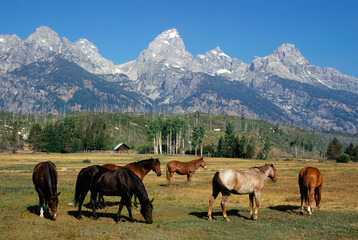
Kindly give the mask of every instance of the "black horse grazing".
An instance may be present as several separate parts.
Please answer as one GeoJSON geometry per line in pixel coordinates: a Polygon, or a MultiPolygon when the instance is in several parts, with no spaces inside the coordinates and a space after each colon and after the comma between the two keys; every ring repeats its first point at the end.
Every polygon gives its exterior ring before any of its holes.
{"type": "Polygon", "coordinates": [[[58,197],[61,193],[57,193],[57,172],[55,164],[51,162],[42,162],[37,164],[34,168],[32,179],[39,198],[40,213],[40,217],[44,217],[44,213],[43,206],[45,201],[45,208],[47,204],[52,212],[52,217],[54,221],[57,217],[57,213],[58,201],[59,203],[58,197]]]}
{"type": "Polygon", "coordinates": [[[152,203],[154,199],[150,202],[145,188],[141,180],[130,169],[126,168],[115,170],[111,170],[98,165],[93,165],[81,170],[77,177],[75,197],[75,203],[79,204],[78,215],[78,219],[81,219],[81,208],[88,191],[91,191],[91,204],[93,213],[96,219],[98,218],[95,208],[95,202],[97,194],[98,193],[109,196],[121,196],[121,199],[118,212],[116,218],[116,222],[119,223],[121,211],[124,205],[127,207],[130,220],[133,221],[131,209],[131,199],[133,194],[137,196],[141,205],[141,209],[140,211],[146,222],[150,224],[153,222],[152,217],[152,213],[153,207],[152,203]]]}

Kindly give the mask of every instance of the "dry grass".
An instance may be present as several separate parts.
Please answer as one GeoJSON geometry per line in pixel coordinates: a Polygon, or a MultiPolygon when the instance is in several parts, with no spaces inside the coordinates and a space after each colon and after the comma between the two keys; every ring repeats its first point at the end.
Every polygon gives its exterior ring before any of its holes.
{"type": "MultiPolygon", "coordinates": [[[[162,164],[163,177],[158,177],[151,171],[144,180],[150,198],[155,198],[153,216],[155,224],[131,223],[125,221],[116,225],[113,218],[118,209],[114,206],[101,210],[100,221],[95,221],[87,216],[80,222],[74,216],[76,208],[72,206],[75,182],[79,170],[89,165],[111,163],[122,165],[127,163],[152,157],[147,155],[91,154],[0,154],[0,213],[2,238],[10,239],[21,238],[67,238],[71,239],[84,238],[116,238],[173,239],[192,238],[190,239],[215,238],[296,239],[358,238],[358,201],[358,165],[353,163],[343,164],[313,160],[296,160],[290,161],[271,159],[277,170],[278,182],[274,184],[267,179],[261,198],[261,206],[257,221],[248,220],[249,212],[248,196],[230,196],[227,209],[231,223],[225,223],[221,215],[220,194],[214,205],[214,220],[210,222],[206,220],[208,201],[211,194],[211,178],[217,170],[223,168],[244,169],[265,164],[266,161],[217,158],[205,158],[208,168],[207,172],[200,168],[194,175],[191,188],[185,187],[186,176],[174,175],[172,180],[173,188],[169,190],[165,176],[165,164],[172,160],[188,161],[195,158],[191,156],[159,156],[162,164]],[[54,222],[47,219],[40,219],[36,212],[38,200],[31,179],[33,167],[37,162],[52,160],[59,170],[59,181],[58,188],[61,192],[58,221],[54,222]],[[315,211],[312,216],[297,214],[300,201],[297,180],[299,170],[305,166],[313,166],[319,168],[324,178],[322,212],[315,211]],[[91,163],[82,162],[89,159],[91,163]]],[[[143,220],[138,210],[134,210],[134,219],[143,220]]],[[[118,197],[105,197],[108,202],[119,202],[118,197]]],[[[84,213],[91,217],[90,209],[85,208],[84,213]]],[[[123,210],[122,215],[127,216],[127,211],[123,210]]]]}

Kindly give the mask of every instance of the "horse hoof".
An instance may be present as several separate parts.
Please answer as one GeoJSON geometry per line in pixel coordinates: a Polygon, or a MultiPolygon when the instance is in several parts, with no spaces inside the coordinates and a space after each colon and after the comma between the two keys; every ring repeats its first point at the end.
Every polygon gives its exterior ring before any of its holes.
{"type": "Polygon", "coordinates": [[[82,217],[80,216],[77,217],[78,220],[82,220],[82,217]]]}

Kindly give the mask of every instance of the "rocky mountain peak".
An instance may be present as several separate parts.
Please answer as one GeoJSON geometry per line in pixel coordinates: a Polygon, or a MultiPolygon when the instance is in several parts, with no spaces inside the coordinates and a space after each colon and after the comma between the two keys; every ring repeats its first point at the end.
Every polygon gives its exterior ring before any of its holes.
{"type": "Polygon", "coordinates": [[[50,51],[51,51],[55,50],[52,48],[57,48],[60,46],[61,42],[60,38],[57,33],[48,27],[44,26],[40,26],[42,27],[37,28],[35,33],[31,34],[25,41],[27,43],[32,44],[38,47],[48,47],[50,51]]]}
{"type": "Polygon", "coordinates": [[[308,62],[302,55],[298,49],[292,44],[286,43],[288,44],[283,44],[274,51],[273,50],[272,56],[276,57],[279,60],[284,64],[290,64],[299,65],[308,64],[308,62]]]}

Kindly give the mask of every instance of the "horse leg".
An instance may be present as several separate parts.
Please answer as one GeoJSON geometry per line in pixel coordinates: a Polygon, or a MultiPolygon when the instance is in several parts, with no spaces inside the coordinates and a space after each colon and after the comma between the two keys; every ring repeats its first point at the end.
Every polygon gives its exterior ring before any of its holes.
{"type": "Polygon", "coordinates": [[[309,192],[308,207],[308,211],[310,215],[312,214],[313,210],[311,207],[314,197],[314,194],[315,190],[313,186],[310,186],[309,188],[309,192]]]}
{"type": "Polygon", "coordinates": [[[133,205],[134,205],[137,210],[138,208],[137,197],[138,196],[134,195],[134,200],[133,205]]]}
{"type": "Polygon", "coordinates": [[[120,218],[121,212],[123,208],[123,205],[122,198],[119,205],[119,207],[116,217],[116,222],[117,224],[120,220],[120,218]]]}
{"type": "Polygon", "coordinates": [[[304,208],[303,203],[304,205],[304,192],[302,191],[304,191],[302,187],[300,185],[300,191],[301,199],[301,203],[300,214],[303,214],[304,208]]]}
{"type": "Polygon", "coordinates": [[[91,200],[92,209],[95,219],[97,220],[99,219],[96,211],[96,207],[95,205],[97,196],[97,192],[91,192],[91,198],[90,202],[91,200]]]}
{"type": "Polygon", "coordinates": [[[255,208],[255,212],[254,215],[253,220],[257,220],[257,217],[259,206],[260,192],[256,192],[254,193],[255,195],[255,206],[256,204],[255,208]]]}
{"type": "Polygon", "coordinates": [[[227,214],[225,208],[225,204],[228,199],[229,195],[223,195],[221,203],[221,206],[223,214],[224,219],[228,222],[230,221],[227,216],[227,214]]]}
{"type": "Polygon", "coordinates": [[[83,192],[80,194],[79,205],[77,219],[80,220],[82,219],[81,215],[81,211],[83,203],[87,194],[87,192],[85,193],[83,192]]]}
{"type": "Polygon", "coordinates": [[[171,183],[171,179],[174,173],[175,172],[170,172],[169,176],[168,174],[169,187],[172,187],[171,183]]]}
{"type": "Polygon", "coordinates": [[[213,186],[213,193],[212,193],[210,198],[209,201],[209,209],[208,213],[209,221],[211,221],[212,217],[211,219],[211,215],[213,207],[214,202],[218,195],[220,191],[213,186]]]}
{"type": "Polygon", "coordinates": [[[254,194],[249,194],[249,198],[250,210],[250,218],[254,219],[253,218],[253,206],[254,198],[254,194]]]}
{"type": "Polygon", "coordinates": [[[191,174],[187,174],[187,181],[186,186],[189,187],[191,183],[192,174],[190,173],[191,174]]]}
{"type": "Polygon", "coordinates": [[[44,200],[43,195],[40,189],[38,191],[39,204],[40,210],[40,217],[43,218],[44,216],[44,209],[43,211],[44,200]]]}
{"type": "Polygon", "coordinates": [[[320,186],[315,189],[315,197],[316,205],[319,211],[321,208],[321,203],[320,205],[321,201],[321,197],[322,185],[320,186]]]}

